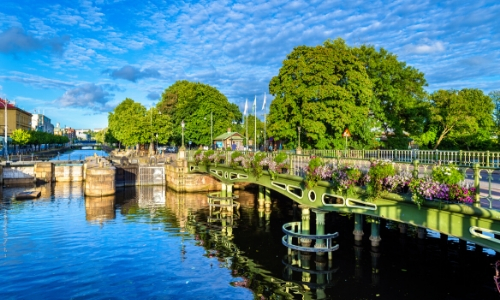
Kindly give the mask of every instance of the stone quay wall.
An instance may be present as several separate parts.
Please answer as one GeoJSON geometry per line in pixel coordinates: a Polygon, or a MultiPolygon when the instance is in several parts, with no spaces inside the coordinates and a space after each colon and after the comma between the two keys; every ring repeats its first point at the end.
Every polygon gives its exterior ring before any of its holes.
{"type": "MultiPolygon", "coordinates": [[[[4,186],[27,185],[31,185],[37,182],[43,183],[58,182],[85,182],[85,194],[89,196],[98,196],[111,195],[115,193],[117,187],[139,185],[141,184],[139,176],[139,164],[129,164],[125,166],[112,164],[108,161],[96,158],[87,161],[82,164],[57,164],[50,162],[40,162],[33,164],[0,166],[0,180],[4,186]]],[[[165,176],[165,182],[161,183],[178,192],[205,192],[221,190],[221,183],[207,174],[203,174],[189,173],[185,161],[171,162],[173,163],[155,164],[154,166],[163,169],[165,176]]],[[[150,161],[143,166],[151,167],[150,161]]]]}

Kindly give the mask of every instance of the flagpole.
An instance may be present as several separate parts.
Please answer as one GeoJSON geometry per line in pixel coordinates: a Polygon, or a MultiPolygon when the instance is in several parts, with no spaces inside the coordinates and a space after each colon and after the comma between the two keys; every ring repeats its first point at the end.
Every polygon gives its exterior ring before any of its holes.
{"type": "Polygon", "coordinates": [[[256,145],[257,141],[256,130],[256,98],[255,96],[253,108],[254,108],[254,152],[256,152],[256,145]]]}

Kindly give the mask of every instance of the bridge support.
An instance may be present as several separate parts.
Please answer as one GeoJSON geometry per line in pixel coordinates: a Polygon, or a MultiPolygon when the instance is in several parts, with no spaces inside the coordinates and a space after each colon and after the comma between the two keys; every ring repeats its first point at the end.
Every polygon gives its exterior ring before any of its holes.
{"type": "Polygon", "coordinates": [[[361,214],[355,214],[354,225],[354,229],[353,233],[355,241],[362,241],[362,238],[364,234],[363,229],[363,215],[361,214]]]}
{"type": "MultiPolygon", "coordinates": [[[[301,218],[301,222],[302,234],[309,235],[310,233],[310,208],[306,206],[302,205],[299,205],[302,211],[301,218]]],[[[300,244],[305,247],[310,247],[312,240],[307,238],[300,238],[300,244]]]]}
{"type": "Polygon", "coordinates": [[[369,238],[371,242],[371,246],[374,247],[378,247],[380,243],[381,239],[380,234],[380,219],[378,218],[372,217],[371,230],[371,235],[369,238]]]}

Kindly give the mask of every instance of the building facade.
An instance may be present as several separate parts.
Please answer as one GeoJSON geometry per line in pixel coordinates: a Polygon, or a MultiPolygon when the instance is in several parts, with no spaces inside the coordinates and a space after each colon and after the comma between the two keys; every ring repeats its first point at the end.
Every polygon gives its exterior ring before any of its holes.
{"type": "Polygon", "coordinates": [[[51,122],[51,119],[46,116],[42,114],[36,114],[36,113],[32,115],[31,128],[32,130],[54,134],[54,126],[51,122]]]}
{"type": "Polygon", "coordinates": [[[22,129],[27,131],[31,130],[32,114],[19,108],[15,106],[15,104],[5,99],[0,98],[0,122],[2,129],[3,127],[2,134],[4,137],[7,126],[7,135],[10,136],[14,130],[18,129],[22,129]]]}

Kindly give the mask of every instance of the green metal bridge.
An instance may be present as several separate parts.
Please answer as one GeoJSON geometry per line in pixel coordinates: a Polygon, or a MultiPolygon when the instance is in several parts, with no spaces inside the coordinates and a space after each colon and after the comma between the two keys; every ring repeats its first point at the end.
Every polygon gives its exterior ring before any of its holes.
{"type": "MultiPolygon", "coordinates": [[[[289,154],[290,165],[287,173],[278,175],[273,178],[265,170],[262,176],[257,177],[250,171],[241,167],[232,167],[227,163],[220,163],[207,165],[195,164],[193,158],[194,151],[187,154],[189,172],[206,173],[222,182],[224,192],[232,193],[232,186],[237,183],[248,182],[259,185],[259,199],[267,199],[271,190],[288,197],[300,205],[314,211],[348,213],[355,215],[354,235],[362,235],[363,218],[368,219],[373,223],[370,239],[375,247],[380,239],[378,225],[381,218],[415,226],[419,229],[430,229],[443,234],[456,237],[496,251],[500,251],[500,211],[495,209],[500,199],[494,199],[497,174],[500,168],[496,159],[500,157],[500,153],[489,153],[480,160],[464,153],[454,156],[446,162],[454,162],[474,184],[477,189],[476,202],[471,205],[449,203],[437,201],[426,201],[420,209],[411,199],[411,193],[397,194],[386,192],[376,199],[369,199],[365,189],[360,187],[348,196],[335,190],[332,183],[320,180],[317,185],[310,189],[306,187],[302,169],[309,159],[309,155],[289,154]]],[[[430,172],[434,160],[421,164],[415,158],[415,152],[388,152],[393,157],[393,161],[398,169],[405,169],[423,176],[430,172]],[[394,160],[397,153],[404,161],[394,160]]],[[[340,151],[338,156],[323,156],[322,159],[329,163],[350,164],[362,169],[367,167],[374,154],[369,152],[369,157],[361,157],[360,153],[353,154],[340,151]]],[[[375,158],[385,159],[379,152],[375,158]]],[[[433,159],[440,154],[433,151],[433,159]]],[[[230,160],[230,152],[227,152],[227,162],[230,160]]],[[[322,154],[314,151],[314,155],[322,154]]]]}

